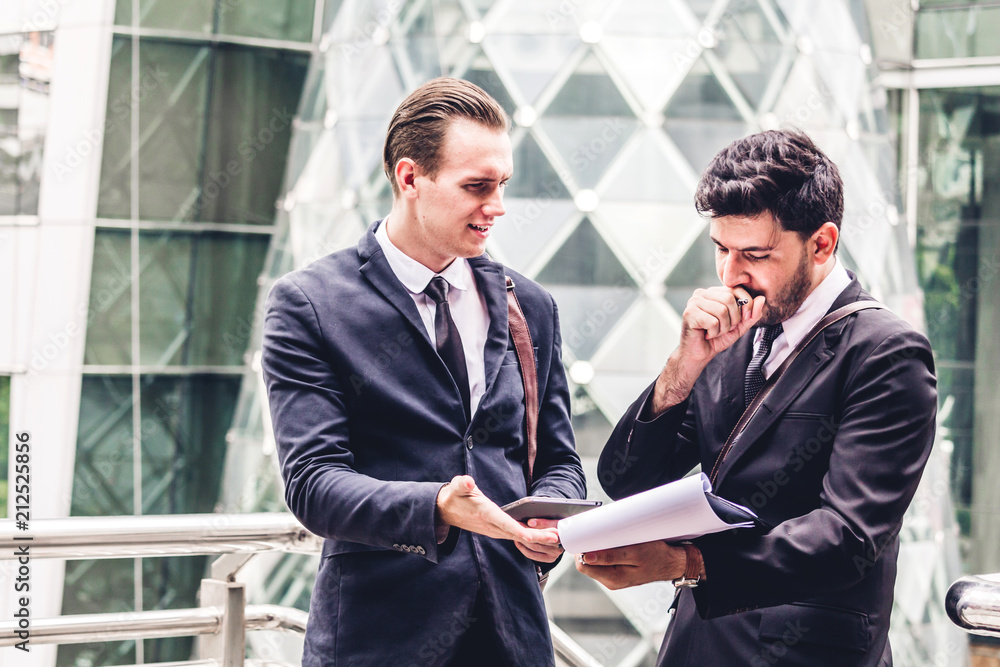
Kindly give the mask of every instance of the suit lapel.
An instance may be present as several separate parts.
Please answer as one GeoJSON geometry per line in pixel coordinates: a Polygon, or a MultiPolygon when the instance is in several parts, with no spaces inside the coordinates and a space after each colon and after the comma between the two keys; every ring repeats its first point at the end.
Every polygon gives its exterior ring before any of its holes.
{"type": "MultiPolygon", "coordinates": [[[[819,371],[835,357],[837,343],[848,320],[844,319],[828,327],[798,357],[779,380],[774,389],[737,439],[721,465],[714,486],[718,489],[733,464],[777,421],[814,378],[819,371]]],[[[863,291],[854,274],[849,274],[852,281],[835,300],[828,313],[857,300],[863,291]]],[[[742,394],[742,374],[729,373],[727,382],[732,382],[732,377],[739,375],[741,380],[739,390],[742,394]]],[[[739,418],[738,414],[731,423],[735,425],[739,418]]],[[[744,405],[741,399],[739,405],[744,405]]]]}
{"type": "Polygon", "coordinates": [[[468,260],[476,278],[476,284],[486,303],[490,321],[484,355],[485,381],[485,392],[483,396],[488,395],[497,376],[508,346],[508,317],[505,275],[502,266],[484,256],[468,260]]]}
{"type": "Polygon", "coordinates": [[[375,230],[381,221],[372,224],[358,246],[359,255],[363,261],[359,271],[381,295],[399,311],[415,331],[416,336],[433,349],[429,336],[412,297],[393,272],[386,259],[374,235],[375,230]]]}

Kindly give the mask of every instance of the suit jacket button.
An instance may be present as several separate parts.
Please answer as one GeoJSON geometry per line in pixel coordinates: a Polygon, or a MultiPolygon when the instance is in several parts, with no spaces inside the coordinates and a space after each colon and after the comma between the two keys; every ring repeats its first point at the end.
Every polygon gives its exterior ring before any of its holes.
{"type": "Polygon", "coordinates": [[[469,450],[473,449],[474,444],[472,436],[471,435],[467,437],[466,441],[467,447],[469,450]]]}

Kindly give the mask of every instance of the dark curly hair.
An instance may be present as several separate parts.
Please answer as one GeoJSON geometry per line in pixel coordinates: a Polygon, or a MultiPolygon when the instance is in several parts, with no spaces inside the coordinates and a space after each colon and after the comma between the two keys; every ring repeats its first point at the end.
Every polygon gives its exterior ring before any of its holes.
{"type": "Polygon", "coordinates": [[[733,216],[754,217],[766,211],[771,214],[784,230],[793,231],[806,239],[826,222],[833,222],[840,229],[844,208],[843,183],[836,165],[802,132],[790,130],[770,130],[739,139],[716,155],[703,173],[695,194],[695,205],[700,214],[714,217],[733,216]]]}

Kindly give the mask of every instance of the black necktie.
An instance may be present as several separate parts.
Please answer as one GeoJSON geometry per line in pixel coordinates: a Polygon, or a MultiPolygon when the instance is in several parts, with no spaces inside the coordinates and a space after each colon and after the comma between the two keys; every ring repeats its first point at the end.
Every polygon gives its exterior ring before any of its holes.
{"type": "Polygon", "coordinates": [[[467,365],[458,328],[452,317],[449,304],[447,300],[449,285],[442,276],[434,276],[423,292],[436,302],[435,327],[436,347],[439,355],[450,371],[460,391],[467,418],[470,419],[470,392],[467,365]]]}
{"type": "Polygon", "coordinates": [[[765,362],[771,350],[773,341],[783,332],[782,323],[778,324],[762,327],[762,336],[758,349],[747,368],[745,378],[745,404],[748,406],[764,385],[766,381],[763,370],[765,362]]]}

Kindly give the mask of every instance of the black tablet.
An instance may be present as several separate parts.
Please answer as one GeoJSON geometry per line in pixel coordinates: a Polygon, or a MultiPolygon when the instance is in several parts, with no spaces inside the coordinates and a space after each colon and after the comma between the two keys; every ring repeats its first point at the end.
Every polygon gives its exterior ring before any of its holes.
{"type": "Polygon", "coordinates": [[[525,497],[506,505],[501,508],[513,518],[519,521],[525,521],[531,518],[562,519],[601,506],[603,501],[559,498],[537,497],[525,497]]]}

